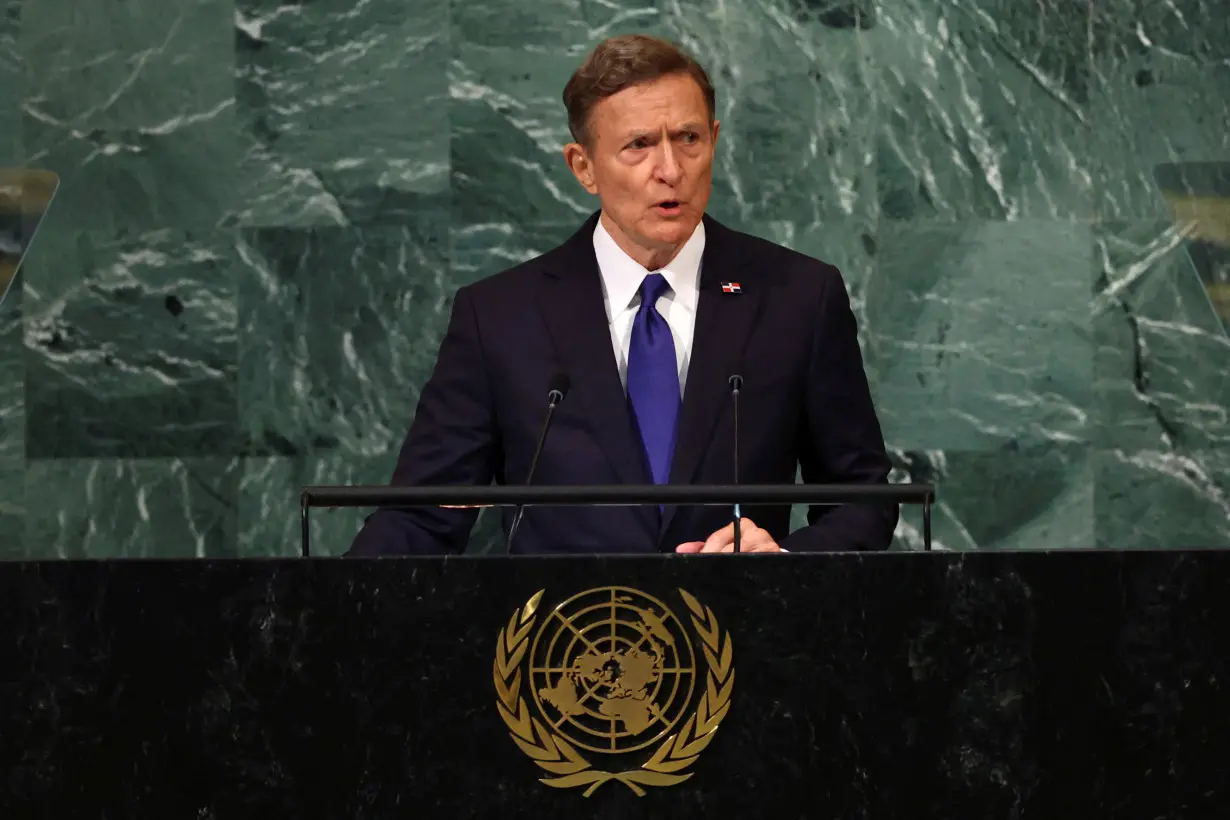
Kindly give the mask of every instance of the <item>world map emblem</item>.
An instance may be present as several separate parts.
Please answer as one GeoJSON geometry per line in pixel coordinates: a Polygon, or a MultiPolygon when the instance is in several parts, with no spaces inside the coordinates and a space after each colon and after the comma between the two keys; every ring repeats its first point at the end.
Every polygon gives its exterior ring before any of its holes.
{"type": "Polygon", "coordinates": [[[683,589],[677,590],[682,618],[662,600],[630,587],[609,586],[586,590],[563,601],[548,612],[540,608],[546,590],[539,590],[514,612],[499,634],[493,668],[498,711],[516,744],[545,774],[540,781],[555,788],[584,787],[585,797],[610,780],[623,784],[642,797],[647,787],[674,786],[692,777],[691,769],[729,711],[734,687],[733,649],[729,634],[723,632],[712,610],[683,589]]]}

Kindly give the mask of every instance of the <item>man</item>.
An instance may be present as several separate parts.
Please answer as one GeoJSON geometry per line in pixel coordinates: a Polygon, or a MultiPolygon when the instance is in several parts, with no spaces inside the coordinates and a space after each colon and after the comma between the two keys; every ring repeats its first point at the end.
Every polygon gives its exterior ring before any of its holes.
{"type": "MultiPolygon", "coordinates": [[[[548,253],[456,292],[449,328],[394,471],[394,485],[524,483],[538,438],[550,384],[561,373],[570,380],[536,468],[534,484],[732,483],[733,445],[729,377],[737,370],[744,378],[740,409],[740,482],[793,484],[799,465],[807,483],[884,483],[891,468],[866,382],[845,286],[835,267],[727,228],[706,216],[718,129],[713,88],[703,68],[669,43],[643,36],[623,36],[600,43],[563,91],[573,138],[563,155],[578,182],[602,205],[568,241],[548,253]]],[[[730,552],[734,546],[728,506],[527,507],[512,547],[513,553],[624,552],[730,552]]],[[[744,509],[740,549],[761,552],[887,548],[898,518],[897,505],[852,504],[811,508],[808,526],[789,534],[789,506],[744,509]]],[[[450,553],[463,550],[477,513],[472,509],[381,509],[369,517],[350,550],[351,555],[450,553]]]]}

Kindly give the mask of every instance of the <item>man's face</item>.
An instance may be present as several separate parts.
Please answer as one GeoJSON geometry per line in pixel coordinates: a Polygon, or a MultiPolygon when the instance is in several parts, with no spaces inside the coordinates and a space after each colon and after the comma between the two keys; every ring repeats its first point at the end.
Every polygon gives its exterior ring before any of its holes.
{"type": "Polygon", "coordinates": [[[598,195],[608,230],[624,250],[650,269],[665,264],[691,235],[704,214],[711,191],[711,172],[719,123],[712,124],[701,87],[688,75],[672,75],[622,91],[599,102],[590,113],[588,149],[574,143],[565,148],[565,156],[578,180],[590,193],[598,195]]]}

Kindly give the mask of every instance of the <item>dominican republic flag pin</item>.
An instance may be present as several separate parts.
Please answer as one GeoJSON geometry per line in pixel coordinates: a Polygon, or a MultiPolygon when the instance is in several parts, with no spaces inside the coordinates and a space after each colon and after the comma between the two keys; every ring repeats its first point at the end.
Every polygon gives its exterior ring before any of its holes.
{"type": "Polygon", "coordinates": [[[725,293],[740,293],[742,292],[740,284],[737,282],[725,282],[721,284],[722,291],[725,293]]]}

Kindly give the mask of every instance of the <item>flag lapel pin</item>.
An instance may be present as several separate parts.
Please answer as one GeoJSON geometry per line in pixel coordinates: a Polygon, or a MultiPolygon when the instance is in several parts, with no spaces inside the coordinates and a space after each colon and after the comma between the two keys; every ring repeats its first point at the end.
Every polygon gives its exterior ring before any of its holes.
{"type": "Polygon", "coordinates": [[[721,286],[723,293],[742,293],[741,287],[738,282],[722,282],[721,286]]]}

